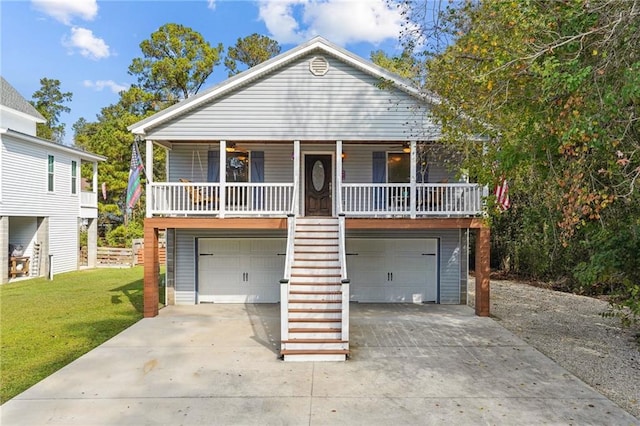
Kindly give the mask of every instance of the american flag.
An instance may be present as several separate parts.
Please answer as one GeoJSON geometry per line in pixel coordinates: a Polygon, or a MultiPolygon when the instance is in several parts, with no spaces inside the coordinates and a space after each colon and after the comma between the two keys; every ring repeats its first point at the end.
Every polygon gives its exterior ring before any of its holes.
{"type": "Polygon", "coordinates": [[[140,197],[142,192],[142,188],[140,180],[143,169],[142,162],[136,142],[133,146],[130,167],[127,191],[126,202],[127,209],[130,210],[134,207],[140,197]]]}
{"type": "Polygon", "coordinates": [[[503,178],[500,183],[496,186],[495,193],[498,206],[503,210],[507,210],[510,206],[509,191],[507,180],[503,178]]]}

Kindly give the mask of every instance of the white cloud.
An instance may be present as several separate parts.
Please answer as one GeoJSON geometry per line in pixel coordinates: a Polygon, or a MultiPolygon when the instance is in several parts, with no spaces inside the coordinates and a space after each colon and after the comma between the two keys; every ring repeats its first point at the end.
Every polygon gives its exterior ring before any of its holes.
{"type": "Polygon", "coordinates": [[[119,84],[111,80],[97,80],[94,82],[90,80],[84,80],[83,85],[89,88],[93,88],[97,91],[101,91],[106,88],[110,89],[113,93],[117,94],[128,89],[130,87],[127,85],[119,84]]]}
{"type": "Polygon", "coordinates": [[[216,0],[207,0],[209,10],[210,9],[215,10],[216,6],[216,0]]]}
{"type": "Polygon", "coordinates": [[[110,56],[110,49],[103,39],[94,36],[93,32],[89,29],[78,27],[73,27],[71,30],[71,35],[63,40],[63,44],[67,47],[73,50],[75,49],[79,50],[80,54],[85,57],[96,60],[106,58],[110,56]]]}
{"type": "Polygon", "coordinates": [[[384,0],[259,0],[259,16],[264,22],[272,37],[281,43],[298,43],[319,35],[340,45],[351,43],[366,42],[377,44],[389,39],[397,39],[402,29],[403,18],[400,8],[395,5],[384,0]]]}
{"type": "Polygon", "coordinates": [[[98,12],[97,0],[31,0],[34,7],[66,25],[71,25],[71,21],[75,16],[87,21],[93,20],[96,16],[98,12]]]}

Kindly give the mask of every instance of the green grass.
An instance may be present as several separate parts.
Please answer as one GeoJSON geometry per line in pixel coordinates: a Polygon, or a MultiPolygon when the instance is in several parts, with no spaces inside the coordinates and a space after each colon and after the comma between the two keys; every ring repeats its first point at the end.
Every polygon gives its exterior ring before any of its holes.
{"type": "Polygon", "coordinates": [[[52,281],[41,278],[0,285],[0,403],[3,403],[117,334],[142,318],[143,304],[143,267],[120,269],[97,269],[56,275],[52,281]]]}

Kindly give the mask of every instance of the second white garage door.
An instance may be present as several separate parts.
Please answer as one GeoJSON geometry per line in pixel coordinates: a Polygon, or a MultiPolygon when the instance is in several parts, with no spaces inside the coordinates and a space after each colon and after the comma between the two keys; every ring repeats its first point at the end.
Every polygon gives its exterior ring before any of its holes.
{"type": "Polygon", "coordinates": [[[245,239],[201,238],[197,240],[198,256],[197,302],[234,303],[274,303],[280,300],[280,291],[279,280],[283,278],[285,258],[286,240],[281,238],[245,239]]]}
{"type": "Polygon", "coordinates": [[[392,303],[413,302],[414,295],[418,295],[425,302],[437,302],[438,292],[437,266],[438,262],[438,240],[434,238],[409,240],[383,239],[353,239],[347,238],[347,270],[351,283],[351,300],[361,302],[387,302],[392,303]]]}

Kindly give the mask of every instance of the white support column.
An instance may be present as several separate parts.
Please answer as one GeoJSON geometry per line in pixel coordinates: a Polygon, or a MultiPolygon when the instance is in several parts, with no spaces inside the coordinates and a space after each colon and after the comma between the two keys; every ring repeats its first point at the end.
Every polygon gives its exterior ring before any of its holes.
{"type": "Polygon", "coordinates": [[[301,164],[300,147],[300,143],[299,139],[294,141],[293,162],[293,177],[294,187],[295,193],[293,194],[294,200],[294,214],[297,218],[300,214],[300,194],[303,193],[301,186],[300,168],[301,164]]]}
{"type": "Polygon", "coordinates": [[[416,215],[416,203],[417,199],[416,194],[416,185],[417,163],[417,158],[416,141],[411,141],[410,144],[410,217],[415,219],[416,215]]]}
{"type": "Polygon", "coordinates": [[[8,265],[9,261],[9,255],[8,251],[9,241],[9,216],[0,216],[0,284],[8,283],[9,269],[8,265]]]}
{"type": "Polygon", "coordinates": [[[147,184],[146,185],[146,217],[152,217],[153,196],[151,188],[151,184],[153,183],[153,142],[150,140],[146,140],[146,158],[145,175],[147,184]]]}
{"type": "Polygon", "coordinates": [[[97,230],[98,226],[98,218],[92,218],[94,219],[89,219],[89,223],[87,231],[87,268],[95,268],[97,263],[97,246],[98,234],[97,230]]]}
{"type": "Polygon", "coordinates": [[[93,168],[92,181],[92,189],[93,191],[96,195],[100,193],[100,191],[98,187],[98,165],[97,161],[92,163],[93,168]]]}
{"type": "Polygon", "coordinates": [[[222,140],[220,142],[220,154],[219,177],[219,217],[223,219],[225,215],[226,199],[226,141],[222,140]]]}
{"type": "Polygon", "coordinates": [[[342,192],[341,194],[342,186],[342,172],[343,168],[342,157],[342,141],[338,140],[340,141],[336,141],[336,189],[335,194],[336,212],[338,215],[342,213],[342,192]]]}

